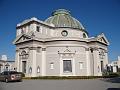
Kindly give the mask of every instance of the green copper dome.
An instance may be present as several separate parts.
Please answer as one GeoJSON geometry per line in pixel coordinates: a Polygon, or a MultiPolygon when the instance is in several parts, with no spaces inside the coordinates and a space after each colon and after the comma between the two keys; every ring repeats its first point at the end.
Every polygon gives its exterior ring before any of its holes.
{"type": "Polygon", "coordinates": [[[79,29],[84,30],[84,28],[80,22],[78,20],[71,16],[70,11],[63,9],[59,9],[55,11],[52,13],[52,16],[45,20],[46,23],[50,23],[51,25],[51,23],[55,25],[55,27],[62,27],[71,28],[75,28],[79,29]]]}

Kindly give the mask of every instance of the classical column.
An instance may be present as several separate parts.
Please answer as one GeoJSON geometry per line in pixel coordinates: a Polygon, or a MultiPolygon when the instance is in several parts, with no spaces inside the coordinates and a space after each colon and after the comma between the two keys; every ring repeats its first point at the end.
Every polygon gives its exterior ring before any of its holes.
{"type": "MultiPolygon", "coordinates": [[[[105,50],[105,64],[109,64],[108,63],[108,52],[109,51],[105,50]]],[[[107,65],[105,65],[105,66],[106,66],[107,65]]]]}
{"type": "Polygon", "coordinates": [[[72,71],[73,69],[72,73],[73,71],[73,76],[76,76],[75,69],[75,61],[73,57],[72,62],[72,71]]]}
{"type": "Polygon", "coordinates": [[[90,67],[91,75],[94,76],[94,59],[93,48],[88,49],[90,50],[90,67]]]}
{"type": "MultiPolygon", "coordinates": [[[[37,70],[35,69],[37,69],[36,66],[36,49],[38,48],[34,47],[31,47],[30,50],[30,57],[32,68],[32,77],[36,77],[37,70]]],[[[28,71],[29,73],[29,69],[30,69],[29,67],[28,71]]]]}
{"type": "Polygon", "coordinates": [[[60,58],[60,76],[62,76],[63,72],[63,63],[62,56],[63,55],[59,54],[60,58]]]}
{"type": "Polygon", "coordinates": [[[85,48],[86,53],[86,57],[87,69],[87,76],[90,76],[91,74],[90,61],[90,59],[89,48],[85,48]]]}
{"type": "Polygon", "coordinates": [[[99,61],[99,54],[98,47],[94,47],[92,48],[93,50],[93,54],[92,52],[93,58],[93,74],[94,76],[98,76],[99,75],[98,71],[98,67],[99,63],[98,65],[99,61]]]}
{"type": "Polygon", "coordinates": [[[18,72],[20,72],[20,61],[19,54],[19,50],[16,50],[15,63],[15,67],[16,67],[18,72]]]}
{"type": "Polygon", "coordinates": [[[42,48],[42,73],[41,74],[42,76],[46,76],[46,48],[42,48]]]}
{"type": "Polygon", "coordinates": [[[19,71],[22,72],[23,72],[22,60],[22,56],[19,55],[19,71]]]}

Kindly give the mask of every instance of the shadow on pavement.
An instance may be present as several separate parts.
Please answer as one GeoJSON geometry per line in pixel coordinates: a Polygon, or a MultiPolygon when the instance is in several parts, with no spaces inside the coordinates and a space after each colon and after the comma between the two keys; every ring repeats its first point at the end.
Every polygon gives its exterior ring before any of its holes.
{"type": "MultiPolygon", "coordinates": [[[[7,83],[20,83],[22,81],[10,81],[8,82],[7,83]]],[[[5,81],[0,81],[0,83],[6,83],[5,81]]],[[[1,89],[0,88],[0,90],[1,90],[1,89]]]]}
{"type": "Polygon", "coordinates": [[[120,88],[109,88],[106,90],[120,90],[120,88]]]}
{"type": "MultiPolygon", "coordinates": [[[[116,78],[106,78],[106,79],[102,79],[103,81],[106,81],[106,82],[111,82],[111,83],[120,83],[120,77],[116,77],[116,78]]],[[[112,90],[112,89],[108,89],[108,90],[112,90]]],[[[113,89],[113,90],[115,90],[113,89]]],[[[120,89],[119,90],[120,90],[120,89]]]]}

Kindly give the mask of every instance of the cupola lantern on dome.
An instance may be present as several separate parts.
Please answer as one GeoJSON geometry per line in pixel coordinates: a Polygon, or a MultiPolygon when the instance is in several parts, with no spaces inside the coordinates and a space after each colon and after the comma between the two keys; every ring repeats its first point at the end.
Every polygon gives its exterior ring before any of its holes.
{"type": "Polygon", "coordinates": [[[78,20],[71,16],[70,11],[63,9],[57,9],[59,10],[55,10],[52,14],[52,16],[46,19],[45,22],[50,24],[54,24],[56,26],[54,27],[65,28],[73,28],[77,29],[84,30],[84,27],[83,26],[78,20]]]}
{"type": "Polygon", "coordinates": [[[56,10],[53,12],[52,13],[53,17],[54,15],[63,14],[70,15],[70,11],[63,9],[60,9],[56,10]]]}

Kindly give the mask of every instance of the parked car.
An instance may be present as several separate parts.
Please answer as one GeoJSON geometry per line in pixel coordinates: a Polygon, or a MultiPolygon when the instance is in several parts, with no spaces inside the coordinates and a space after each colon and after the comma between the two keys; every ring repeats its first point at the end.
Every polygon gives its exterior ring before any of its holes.
{"type": "Polygon", "coordinates": [[[5,81],[6,83],[10,81],[22,81],[22,77],[21,73],[14,71],[5,71],[1,73],[0,76],[0,81],[5,81]]]}

